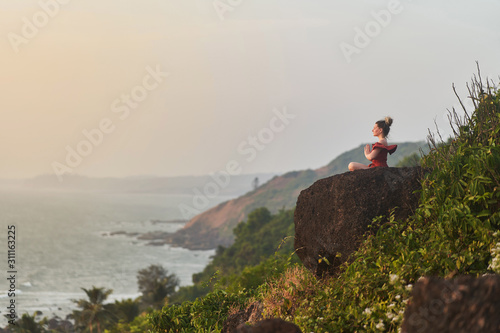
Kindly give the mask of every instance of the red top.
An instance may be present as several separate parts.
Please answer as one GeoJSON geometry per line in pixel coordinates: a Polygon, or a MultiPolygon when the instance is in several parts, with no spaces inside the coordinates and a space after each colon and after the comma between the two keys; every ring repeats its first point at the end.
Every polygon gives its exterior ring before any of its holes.
{"type": "Polygon", "coordinates": [[[372,167],[388,167],[387,162],[387,153],[391,154],[395,152],[397,148],[397,145],[394,145],[386,146],[378,142],[372,145],[372,151],[376,148],[380,149],[380,151],[377,156],[373,159],[371,164],[369,165],[370,169],[372,167]]]}

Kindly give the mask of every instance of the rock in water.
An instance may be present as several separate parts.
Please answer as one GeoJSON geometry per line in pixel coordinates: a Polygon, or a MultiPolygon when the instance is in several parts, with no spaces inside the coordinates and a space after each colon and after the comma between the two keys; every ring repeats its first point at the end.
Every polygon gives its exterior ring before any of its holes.
{"type": "Polygon", "coordinates": [[[462,276],[449,280],[437,278],[422,278],[416,283],[412,293],[412,298],[405,311],[402,327],[402,332],[409,333],[423,332],[428,333],[495,333],[500,332],[500,276],[492,274],[477,278],[473,276],[462,276]]]}
{"type": "Polygon", "coordinates": [[[374,218],[381,215],[388,216],[392,208],[396,208],[395,213],[396,219],[403,219],[412,214],[418,204],[419,194],[414,192],[421,188],[420,182],[423,170],[419,167],[402,168],[378,167],[365,170],[359,170],[336,175],[316,181],[313,185],[301,192],[298,198],[294,217],[295,227],[295,248],[297,254],[305,266],[318,276],[326,274],[332,275],[343,262],[357,249],[362,238],[374,218]]]}

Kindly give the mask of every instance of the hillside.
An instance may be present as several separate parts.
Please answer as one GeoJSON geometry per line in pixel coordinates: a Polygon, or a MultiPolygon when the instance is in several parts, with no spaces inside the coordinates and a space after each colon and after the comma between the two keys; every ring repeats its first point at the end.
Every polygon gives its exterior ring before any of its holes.
{"type": "MultiPolygon", "coordinates": [[[[498,293],[500,280],[500,91],[475,80],[469,89],[476,111],[461,118],[452,110],[455,121],[452,125],[454,137],[446,142],[438,141],[431,135],[428,142],[432,149],[419,161],[424,171],[420,185],[418,206],[409,217],[398,219],[394,213],[372,219],[373,230],[365,234],[359,247],[333,276],[317,277],[302,264],[294,262],[296,252],[289,246],[295,219],[294,210],[282,210],[273,215],[265,208],[255,210],[235,230],[236,241],[229,248],[218,247],[212,262],[203,273],[194,276],[202,280],[210,276],[210,281],[200,281],[185,296],[191,296],[211,285],[209,292],[178,304],[174,296],[166,299],[164,308],[132,315],[117,322],[106,323],[106,333],[137,332],[233,332],[237,325],[255,325],[241,329],[257,329],[262,319],[277,318],[294,323],[303,332],[390,332],[446,332],[493,333],[500,327],[498,293]]],[[[16,324],[26,323],[35,328],[34,318],[26,314],[16,324]]],[[[374,201],[380,200],[378,187],[369,191],[374,201]]],[[[324,256],[317,261],[331,265],[324,256]]],[[[45,318],[36,325],[41,326],[48,322],[45,318]]],[[[90,330],[99,326],[89,322],[90,330]]],[[[318,217],[314,210],[308,216],[318,217]]]]}
{"type": "MultiPolygon", "coordinates": [[[[233,230],[239,222],[245,220],[249,213],[258,207],[266,207],[274,214],[281,209],[294,207],[300,191],[308,187],[317,180],[324,177],[348,171],[346,166],[352,161],[366,163],[363,151],[363,144],[338,156],[327,165],[315,170],[292,171],[280,176],[276,176],[255,190],[235,199],[224,202],[213,208],[194,217],[180,230],[174,234],[168,236],[164,241],[175,246],[185,247],[191,249],[212,249],[220,245],[227,246],[233,243],[234,239],[233,230]]],[[[401,160],[415,153],[419,153],[420,149],[427,151],[428,147],[424,141],[398,143],[398,151],[388,159],[389,165],[395,166],[401,160]]]]}
{"type": "MultiPolygon", "coordinates": [[[[467,332],[473,333],[498,332],[499,322],[498,283],[500,274],[500,92],[475,81],[471,89],[471,95],[475,103],[475,112],[460,119],[455,112],[454,138],[445,143],[429,138],[432,149],[422,160],[422,167],[427,170],[421,183],[419,205],[412,215],[400,221],[393,216],[374,218],[373,225],[378,231],[367,234],[361,245],[335,276],[318,279],[301,264],[291,264],[275,276],[276,268],[283,269],[278,265],[261,265],[245,268],[235,288],[217,289],[191,302],[166,306],[148,317],[153,332],[229,332],[227,322],[255,324],[262,318],[279,318],[296,324],[302,332],[467,332]],[[264,282],[256,288],[245,282],[257,274],[264,282]],[[494,295],[494,302],[487,303],[486,295],[494,295]],[[475,282],[454,287],[466,280],[475,282]],[[419,302],[419,297],[428,299],[426,303],[419,302]],[[489,294],[478,291],[487,289],[489,294]]],[[[232,247],[220,252],[216,257],[233,252],[232,247]]],[[[371,195],[376,199],[378,194],[372,191],[371,195]]],[[[258,241],[252,243],[256,248],[260,245],[258,241]]]]}

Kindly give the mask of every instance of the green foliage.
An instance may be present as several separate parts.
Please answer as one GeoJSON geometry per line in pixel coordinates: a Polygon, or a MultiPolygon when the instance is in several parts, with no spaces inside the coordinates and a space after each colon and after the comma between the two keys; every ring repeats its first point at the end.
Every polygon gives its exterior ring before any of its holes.
{"type": "Polygon", "coordinates": [[[142,313],[134,318],[133,320],[129,322],[121,320],[117,323],[105,331],[105,333],[141,333],[148,332],[151,326],[146,313],[142,313]]]}
{"type": "Polygon", "coordinates": [[[12,332],[19,333],[44,333],[49,331],[46,328],[47,322],[47,318],[45,318],[40,321],[36,320],[37,313],[30,315],[28,313],[24,313],[18,320],[16,320],[14,325],[9,325],[8,329],[12,332]]]}
{"type": "Polygon", "coordinates": [[[296,257],[291,255],[286,256],[284,255],[273,255],[266,259],[256,266],[246,266],[240,274],[233,274],[222,280],[226,286],[226,290],[233,292],[244,289],[249,291],[250,294],[268,281],[276,278],[286,270],[292,263],[297,261],[296,257]]]}
{"type": "Polygon", "coordinates": [[[104,304],[108,296],[112,293],[112,289],[98,288],[93,285],[92,289],[88,289],[82,288],[89,299],[72,300],[81,310],[74,310],[71,316],[75,321],[75,327],[79,329],[83,332],[93,332],[95,328],[98,333],[102,332],[102,330],[113,323],[117,319],[113,312],[111,304],[104,304]]]}
{"type": "MultiPolygon", "coordinates": [[[[273,216],[267,208],[259,208],[250,213],[246,222],[240,223],[233,231],[236,237],[235,242],[231,247],[225,249],[219,248],[217,255],[214,257],[212,262],[207,268],[208,275],[202,273],[194,277],[194,281],[211,276],[215,271],[219,270],[222,275],[227,275],[241,273],[245,267],[258,265],[265,258],[267,258],[276,252],[281,241],[286,237],[294,234],[293,214],[294,210],[281,211],[277,214],[273,216]]],[[[293,244],[287,241],[282,248],[283,253],[289,254],[293,252],[293,244]]]]}
{"type": "Polygon", "coordinates": [[[174,305],[169,307],[165,307],[160,311],[154,312],[149,316],[153,332],[164,332],[168,333],[193,332],[220,332],[230,310],[244,305],[247,299],[245,292],[229,293],[223,290],[217,290],[193,302],[185,302],[180,305],[174,305]]]}
{"type": "Polygon", "coordinates": [[[205,296],[207,294],[212,290],[212,286],[210,282],[201,281],[201,282],[195,284],[191,286],[184,286],[179,288],[169,299],[169,304],[180,304],[186,301],[194,301],[196,298],[205,296]]]}
{"type": "MultiPolygon", "coordinates": [[[[325,282],[323,286],[315,290],[313,295],[302,301],[295,310],[293,320],[306,332],[373,332],[378,331],[397,332],[401,324],[406,303],[409,299],[413,284],[422,276],[434,276],[449,277],[459,274],[481,275],[497,268],[499,251],[500,203],[500,108],[499,93],[489,90],[487,96],[477,97],[476,113],[457,124],[456,133],[460,135],[447,144],[436,144],[421,164],[429,171],[422,182],[420,205],[415,214],[405,221],[395,221],[393,216],[377,218],[373,226],[381,225],[376,234],[367,235],[367,239],[353,256],[350,264],[345,264],[340,275],[325,282]]],[[[296,299],[295,294],[290,294],[287,299],[296,299]]],[[[473,86],[479,91],[479,82],[473,86]]]]}
{"type": "MultiPolygon", "coordinates": [[[[429,137],[431,151],[419,161],[410,157],[401,161],[400,166],[418,163],[427,171],[422,183],[420,204],[414,214],[405,221],[396,221],[393,215],[377,217],[373,222],[373,232],[368,232],[362,245],[342,267],[338,276],[317,281],[315,277],[300,264],[296,263],[290,235],[294,235],[293,210],[281,210],[273,216],[268,208],[259,208],[250,213],[246,222],[239,224],[234,230],[235,242],[230,248],[218,247],[212,261],[203,272],[194,276],[195,286],[181,289],[170,298],[183,303],[168,306],[137,317],[131,321],[137,303],[129,300],[114,304],[114,312],[121,315],[121,321],[105,332],[220,332],[229,314],[257,300],[264,306],[264,316],[282,318],[296,323],[305,332],[399,332],[405,307],[410,298],[413,285],[423,276],[451,277],[460,274],[480,275],[500,270],[500,93],[475,79],[470,91],[476,112],[461,119],[453,112],[455,138],[446,142],[436,142],[433,136],[429,137]]],[[[111,291],[96,287],[86,292],[90,300],[75,301],[83,311],[75,311],[77,321],[84,328],[101,330],[99,323],[108,323],[104,301],[111,291]]],[[[303,181],[311,181],[315,175],[305,170],[288,191],[303,181]]],[[[156,274],[151,270],[143,270],[144,281],[165,281],[152,278],[168,274],[156,274]]],[[[26,323],[43,332],[43,321],[39,323],[29,316],[22,316],[26,323]]],[[[276,196],[285,193],[281,189],[262,197],[272,201],[276,196]]],[[[335,165],[329,165],[329,170],[333,170],[335,165]]]]}
{"type": "MultiPolygon", "coordinates": [[[[268,315],[290,314],[293,308],[303,300],[305,295],[313,295],[316,284],[311,274],[302,270],[298,280],[286,271],[299,261],[294,254],[293,243],[294,225],[293,218],[294,210],[281,210],[273,216],[268,208],[258,208],[249,213],[247,221],[239,224],[233,231],[235,238],[234,244],[228,248],[218,247],[212,261],[203,272],[193,275],[194,286],[180,288],[170,299],[173,303],[183,303],[166,307],[151,314],[150,320],[155,332],[219,332],[230,308],[223,308],[219,304],[229,304],[234,307],[243,306],[253,297],[266,299],[268,304],[274,304],[265,310],[268,315]],[[279,292],[280,296],[276,297],[272,294],[279,292]]],[[[317,177],[313,171],[306,171],[296,173],[289,173],[288,177],[296,177],[294,182],[287,184],[286,189],[266,192],[265,200],[274,201],[284,190],[293,191],[298,185],[308,187],[317,177]]]]}
{"type": "Polygon", "coordinates": [[[158,332],[175,333],[194,332],[194,327],[191,321],[191,316],[192,302],[185,302],[180,305],[175,305],[164,307],[161,311],[157,311],[151,314],[149,319],[154,331],[158,332]]]}
{"type": "Polygon", "coordinates": [[[294,234],[293,210],[282,210],[273,216],[267,208],[259,208],[250,213],[246,222],[242,222],[234,229],[235,239],[234,244],[227,248],[219,246],[210,264],[206,266],[203,272],[193,275],[194,286],[180,288],[178,292],[171,297],[171,302],[178,303],[185,301],[192,301],[214,289],[216,281],[218,287],[227,287],[231,290],[237,290],[241,288],[254,289],[268,278],[282,272],[287,261],[292,260],[297,261],[296,255],[291,258],[293,251],[293,238],[290,236],[294,234]]]}
{"type": "Polygon", "coordinates": [[[293,255],[293,244],[290,235],[294,235],[293,210],[283,210],[273,216],[267,208],[259,208],[249,214],[247,221],[239,224],[234,231],[236,238],[235,243],[230,248],[218,247],[212,261],[203,272],[194,276],[195,286],[180,288],[179,292],[171,297],[171,301],[185,301],[181,304],[171,305],[151,314],[151,322],[156,331],[169,332],[219,332],[231,308],[243,306],[251,296],[257,294],[257,289],[268,280],[277,277],[286,270],[292,261],[297,260],[293,255]],[[199,292],[204,292],[203,297],[199,297],[194,300],[182,300],[182,297],[195,295],[199,292]]]}
{"type": "Polygon", "coordinates": [[[119,321],[127,323],[132,322],[140,313],[140,304],[138,300],[126,299],[128,300],[116,301],[113,305],[112,310],[116,315],[119,321]]]}
{"type": "Polygon", "coordinates": [[[150,265],[149,267],[139,271],[137,276],[139,291],[142,292],[141,303],[147,307],[151,306],[151,307],[159,309],[166,303],[168,296],[172,295],[179,284],[179,278],[174,274],[168,274],[168,271],[160,265],[150,265]]]}

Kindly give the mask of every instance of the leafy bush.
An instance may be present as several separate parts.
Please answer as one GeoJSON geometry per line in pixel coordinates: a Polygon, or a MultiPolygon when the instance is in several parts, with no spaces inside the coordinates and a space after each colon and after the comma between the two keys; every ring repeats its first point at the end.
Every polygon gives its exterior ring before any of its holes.
{"type": "Polygon", "coordinates": [[[286,270],[294,260],[294,256],[292,255],[284,256],[286,255],[275,254],[266,259],[256,266],[246,266],[240,274],[233,274],[226,278],[222,278],[221,282],[226,286],[226,290],[233,292],[244,289],[251,293],[256,292],[259,286],[263,285],[267,281],[276,278],[286,271],[286,270]]]}
{"type": "Polygon", "coordinates": [[[428,137],[433,149],[420,161],[427,173],[422,181],[420,204],[414,215],[404,221],[396,221],[393,215],[379,217],[373,221],[374,232],[368,233],[362,245],[342,268],[337,276],[318,281],[302,265],[294,265],[286,258],[276,259],[277,269],[273,270],[273,261],[260,252],[257,243],[263,248],[272,240],[266,236],[273,233],[269,226],[277,218],[292,218],[293,213],[281,211],[275,218],[262,209],[249,216],[248,224],[237,227],[237,241],[234,248],[219,248],[210,269],[205,272],[212,275],[215,271],[220,270],[229,291],[217,290],[193,302],[186,302],[178,306],[167,307],[149,316],[155,332],[219,332],[230,308],[243,307],[251,301],[259,301],[264,307],[264,315],[294,321],[305,332],[399,332],[406,304],[409,300],[413,285],[422,276],[434,275],[449,278],[459,274],[478,275],[500,271],[500,93],[475,78],[469,92],[475,104],[475,113],[459,118],[453,109],[455,137],[447,143],[437,142],[433,136],[428,137]],[[258,280],[259,270],[272,279],[258,280]],[[243,286],[251,286],[249,291],[235,291],[243,286]]]}
{"type": "Polygon", "coordinates": [[[220,332],[230,310],[235,307],[239,307],[246,303],[247,297],[244,291],[236,293],[229,293],[223,290],[217,290],[193,302],[185,302],[180,305],[174,305],[169,307],[165,307],[160,311],[155,312],[150,315],[150,320],[154,332],[178,333],[185,332],[220,332]]]}
{"type": "Polygon", "coordinates": [[[219,247],[212,261],[201,274],[194,275],[195,285],[182,288],[170,298],[171,303],[183,303],[164,308],[160,311],[154,312],[150,315],[150,320],[155,330],[163,332],[219,332],[231,308],[244,307],[249,298],[256,295],[258,287],[264,284],[267,280],[277,277],[286,270],[290,263],[297,260],[293,253],[293,239],[289,236],[294,234],[293,210],[283,210],[273,216],[267,208],[258,208],[250,214],[247,221],[239,224],[234,231],[236,238],[235,243],[229,248],[219,247]],[[198,297],[193,301],[188,298],[193,296],[198,297]]]}
{"type": "Polygon", "coordinates": [[[284,271],[284,264],[289,260],[297,262],[299,258],[291,255],[294,251],[293,246],[294,225],[293,218],[294,210],[282,210],[273,216],[267,208],[258,208],[249,214],[247,221],[240,223],[233,231],[236,237],[233,245],[227,248],[219,246],[211,262],[205,268],[203,272],[193,275],[194,286],[182,287],[169,299],[173,303],[181,303],[185,301],[191,301],[206,294],[216,287],[227,287],[234,291],[241,289],[254,289],[268,278],[284,271]]]}
{"type": "MultiPolygon", "coordinates": [[[[406,303],[409,299],[412,286],[421,276],[430,275],[449,277],[459,274],[469,274],[478,275],[490,272],[495,269],[499,259],[494,260],[500,252],[498,243],[500,222],[500,101],[498,92],[483,86],[479,81],[474,81],[471,93],[476,103],[475,113],[462,119],[456,118],[455,139],[448,144],[436,144],[432,136],[430,140],[434,147],[423,160],[423,166],[429,171],[422,183],[420,206],[412,217],[405,221],[395,221],[392,216],[377,218],[374,224],[385,222],[375,235],[369,235],[359,250],[353,255],[351,263],[345,265],[339,276],[323,282],[321,287],[298,305],[292,319],[306,332],[398,331],[406,303]]],[[[299,295],[297,291],[286,297],[291,301],[296,300],[299,295]]]]}
{"type": "Polygon", "coordinates": [[[104,331],[106,333],[142,333],[147,332],[150,327],[150,323],[146,311],[137,316],[131,321],[129,322],[121,320],[110,328],[104,331]]]}

